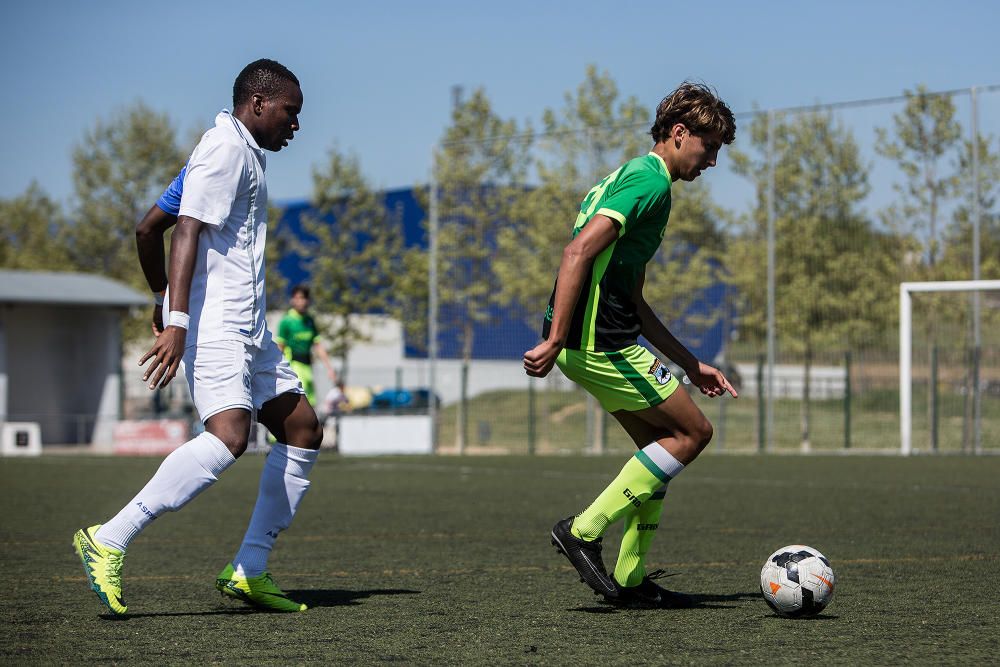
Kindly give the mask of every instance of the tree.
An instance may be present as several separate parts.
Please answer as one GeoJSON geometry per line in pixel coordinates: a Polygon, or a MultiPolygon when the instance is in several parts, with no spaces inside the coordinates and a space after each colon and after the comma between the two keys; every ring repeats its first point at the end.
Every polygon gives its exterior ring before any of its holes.
{"type": "Polygon", "coordinates": [[[955,109],[951,96],[929,94],[925,85],[920,85],[915,92],[905,91],[907,101],[903,111],[893,117],[894,137],[884,128],[877,128],[876,152],[895,161],[905,177],[905,182],[895,184],[894,188],[901,198],[899,205],[889,211],[889,215],[897,226],[915,235],[923,246],[926,263],[926,272],[922,279],[936,280],[935,268],[941,253],[941,209],[946,200],[954,195],[958,178],[942,163],[960,148],[961,129],[954,117],[955,109]]]}
{"type": "MultiPolygon", "coordinates": [[[[70,250],[70,265],[81,270],[94,271],[143,291],[148,289],[136,257],[135,226],[184,164],[185,156],[177,146],[175,130],[166,114],[156,113],[141,102],[105,121],[99,120],[73,152],[73,177],[77,201],[74,219],[68,230],[68,246],[70,250]]],[[[130,338],[149,332],[146,313],[125,324],[126,336],[130,338]]]]}
{"type": "Polygon", "coordinates": [[[466,441],[467,376],[474,345],[476,327],[490,323],[498,306],[503,305],[500,277],[494,267],[497,245],[497,229],[503,226],[514,225],[519,213],[516,204],[525,191],[530,140],[525,138],[516,121],[502,119],[493,110],[484,90],[478,88],[469,99],[456,105],[439,151],[435,154],[433,170],[438,184],[440,219],[438,237],[438,290],[442,325],[454,327],[461,345],[462,372],[461,399],[457,412],[456,447],[463,452],[466,441]]]}
{"type": "Polygon", "coordinates": [[[38,184],[33,182],[23,194],[7,200],[0,200],[0,267],[11,269],[34,270],[60,270],[65,268],[70,254],[65,243],[66,222],[60,206],[48,197],[38,184]]]}
{"type": "Polygon", "coordinates": [[[341,380],[348,376],[348,354],[354,343],[368,339],[365,329],[360,326],[358,315],[372,313],[395,314],[397,278],[403,250],[403,232],[401,216],[397,212],[386,209],[382,197],[371,188],[362,172],[358,157],[331,149],[325,167],[313,170],[313,190],[312,203],[320,217],[306,216],[302,222],[308,239],[296,244],[311,277],[311,294],[315,310],[325,316],[321,324],[333,355],[341,358],[341,380]]]}
{"type": "MultiPolygon", "coordinates": [[[[783,348],[802,355],[804,396],[801,405],[802,445],[810,444],[810,370],[817,353],[837,353],[871,338],[890,325],[893,309],[887,295],[895,292],[885,244],[862,212],[861,205],[868,192],[867,166],[862,163],[854,136],[828,113],[817,112],[776,119],[774,126],[776,263],[776,326],[783,348]]],[[[734,238],[727,264],[745,301],[740,317],[742,335],[761,342],[766,332],[765,304],[754,299],[766,281],[767,173],[767,117],[759,114],[750,125],[750,139],[760,158],[755,160],[745,153],[733,152],[735,171],[756,183],[757,206],[744,223],[743,233],[734,238]]]]}

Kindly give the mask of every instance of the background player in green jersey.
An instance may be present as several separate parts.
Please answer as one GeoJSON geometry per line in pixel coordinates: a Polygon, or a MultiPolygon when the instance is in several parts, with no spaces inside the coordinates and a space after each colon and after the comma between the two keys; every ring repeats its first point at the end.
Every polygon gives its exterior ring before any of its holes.
{"type": "Polygon", "coordinates": [[[667,329],[641,295],[646,267],[662,240],[670,210],[672,181],[690,181],[715,164],[720,148],[735,139],[735,121],[729,108],[708,86],[685,82],[661,101],[650,133],[655,143],[649,154],[628,161],[597,184],[583,200],[570,243],[565,248],[543,326],[543,341],[523,356],[527,374],[544,378],[556,363],[567,376],[588,390],[619,421],[639,449],[614,480],[582,514],[559,521],[552,530],[553,545],[570,560],[584,582],[611,602],[644,606],[687,606],[691,598],[659,587],[646,572],[644,559],[658,524],[668,483],[699,455],[712,438],[712,425],[667,369],[651,352],[637,344],[639,334],[683,369],[692,383],[708,396],[738,395],[721,371],[697,360],[667,329]],[[624,518],[624,536],[614,572],[609,577],[601,557],[601,537],[611,524],[624,518]]]}
{"type": "Polygon", "coordinates": [[[313,353],[317,356],[326,368],[331,382],[336,383],[337,376],[322,341],[314,319],[308,311],[310,300],[309,288],[304,285],[297,285],[292,289],[291,308],[279,323],[276,341],[303,385],[307,398],[312,405],[316,405],[315,390],[312,371],[313,353]]]}

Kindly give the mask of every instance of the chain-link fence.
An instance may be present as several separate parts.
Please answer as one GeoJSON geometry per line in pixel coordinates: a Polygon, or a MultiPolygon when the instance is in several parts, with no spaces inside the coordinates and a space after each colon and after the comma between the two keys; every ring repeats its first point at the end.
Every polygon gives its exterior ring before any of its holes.
{"type": "MultiPolygon", "coordinates": [[[[900,450],[899,283],[914,280],[962,280],[1000,277],[1000,141],[1000,86],[937,93],[919,90],[894,98],[738,114],[737,141],[721,153],[720,165],[693,183],[675,183],[671,217],[661,251],[649,266],[644,296],[672,331],[703,360],[725,369],[740,389],[740,399],[695,399],[715,427],[714,449],[776,451],[900,450]]],[[[429,377],[443,402],[436,416],[438,450],[466,452],[531,452],[625,450],[633,446],[621,428],[557,369],[545,380],[529,380],[521,370],[521,354],[537,342],[545,306],[582,197],[600,178],[649,146],[648,122],[529,133],[507,127],[506,134],[445,140],[437,149],[428,210],[430,276],[429,377]]],[[[914,328],[914,436],[918,450],[967,451],[976,439],[995,452],[1000,415],[1000,312],[1000,297],[988,294],[935,297],[916,309],[914,328]]]]}

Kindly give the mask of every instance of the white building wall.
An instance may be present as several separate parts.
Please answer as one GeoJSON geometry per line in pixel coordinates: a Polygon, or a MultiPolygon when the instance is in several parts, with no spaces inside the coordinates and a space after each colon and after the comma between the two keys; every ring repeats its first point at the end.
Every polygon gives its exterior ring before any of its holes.
{"type": "Polygon", "coordinates": [[[119,341],[119,313],[113,308],[71,307],[9,304],[0,311],[4,336],[4,353],[7,387],[6,403],[8,420],[40,423],[43,443],[56,444],[91,442],[96,424],[118,420],[118,381],[117,374],[121,357],[119,341]]]}

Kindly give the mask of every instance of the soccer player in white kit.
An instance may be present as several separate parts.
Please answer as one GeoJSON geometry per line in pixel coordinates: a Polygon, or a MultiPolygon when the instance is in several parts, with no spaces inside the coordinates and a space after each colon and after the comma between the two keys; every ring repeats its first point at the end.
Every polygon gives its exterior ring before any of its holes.
{"type": "MultiPolygon", "coordinates": [[[[95,592],[114,615],[128,611],[122,596],[121,572],[126,549],[137,534],[164,512],[176,511],[210,486],[247,448],[253,412],[279,442],[271,447],[261,477],[257,501],[241,547],[215,580],[221,593],[271,611],[304,611],[306,606],[291,600],[273,581],[266,563],[278,533],[288,527],[309,485],[308,477],[322,442],[322,430],[299,382],[272,337],[265,320],[264,257],[267,211],[264,150],[280,151],[298,130],[303,97],[297,78],[281,64],[264,58],[245,66],[234,83],[232,112],[222,111],[191,154],[183,179],[183,192],[172,238],[163,324],[152,348],[140,359],[140,366],[152,360],[143,377],[151,390],[171,382],[181,362],[205,431],[170,454],[142,490],[111,520],[76,532],[73,543],[95,592]]],[[[166,284],[162,235],[174,218],[154,206],[136,231],[141,265],[155,292],[166,284]]]]}

